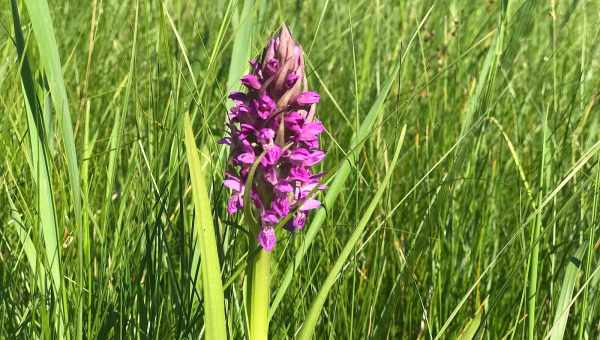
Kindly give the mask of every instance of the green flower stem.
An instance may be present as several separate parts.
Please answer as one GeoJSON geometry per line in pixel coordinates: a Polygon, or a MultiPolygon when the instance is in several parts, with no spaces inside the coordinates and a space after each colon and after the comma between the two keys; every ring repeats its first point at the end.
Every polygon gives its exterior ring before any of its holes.
{"type": "Polygon", "coordinates": [[[250,295],[250,305],[249,324],[250,340],[264,340],[268,339],[269,318],[268,315],[270,288],[270,271],[271,253],[260,249],[257,254],[249,259],[248,266],[249,277],[251,280],[249,289],[250,295]]]}

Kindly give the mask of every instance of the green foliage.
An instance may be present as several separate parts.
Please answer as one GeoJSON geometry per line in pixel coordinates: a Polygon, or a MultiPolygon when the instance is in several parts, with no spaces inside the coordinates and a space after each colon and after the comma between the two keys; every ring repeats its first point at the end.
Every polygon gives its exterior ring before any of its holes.
{"type": "Polygon", "coordinates": [[[200,253],[200,264],[202,274],[200,278],[204,304],[205,335],[208,339],[222,339],[226,338],[223,289],[221,277],[221,272],[218,254],[211,207],[205,179],[210,172],[210,157],[205,150],[198,154],[190,119],[187,112],[184,117],[184,129],[186,153],[190,174],[195,216],[194,221],[194,246],[199,250],[195,253],[200,253]]]}
{"type": "Polygon", "coordinates": [[[225,209],[229,192],[221,184],[228,154],[216,142],[224,133],[228,91],[237,87],[236,79],[247,70],[247,59],[259,54],[266,39],[285,21],[305,49],[309,86],[323,95],[317,113],[327,129],[321,141],[328,154],[321,168],[330,186],[321,197],[325,207],[309,215],[306,231],[292,234],[279,230],[277,247],[271,255],[271,304],[269,330],[272,339],[295,339],[302,333],[317,339],[502,339],[596,339],[600,317],[598,248],[600,207],[599,2],[595,1],[341,1],[224,1],[10,0],[0,10],[0,191],[0,338],[147,339],[248,338],[248,320],[246,300],[247,228],[240,216],[229,216],[225,209]],[[404,143],[395,162],[393,156],[405,125],[404,143]],[[204,158],[210,158],[210,168],[201,166],[204,158]]]}
{"type": "Polygon", "coordinates": [[[377,190],[365,212],[336,260],[334,265],[329,273],[311,305],[310,309],[306,315],[305,321],[299,334],[299,339],[311,339],[314,333],[315,327],[326,299],[336,280],[356,244],[360,240],[366,226],[370,221],[372,214],[386,190],[390,179],[396,166],[405,135],[406,130],[406,126],[402,128],[398,143],[391,163],[390,168],[377,190]]]}

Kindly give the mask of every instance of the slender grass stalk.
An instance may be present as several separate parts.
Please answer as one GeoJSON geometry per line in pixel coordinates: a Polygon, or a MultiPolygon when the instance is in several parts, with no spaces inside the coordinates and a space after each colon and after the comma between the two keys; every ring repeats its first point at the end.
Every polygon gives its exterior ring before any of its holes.
{"type": "MultiPolygon", "coordinates": [[[[372,129],[375,124],[377,116],[382,115],[385,101],[398,74],[400,68],[400,64],[396,64],[392,70],[381,92],[361,124],[359,130],[353,137],[351,144],[351,150],[347,157],[336,173],[332,183],[326,193],[324,201],[324,206],[332,206],[343,188],[350,174],[351,168],[355,163],[367,137],[371,134],[372,129]]],[[[295,255],[294,262],[288,265],[280,282],[270,309],[270,319],[279,306],[292,280],[293,275],[297,267],[302,261],[311,244],[319,231],[326,217],[326,211],[322,209],[315,214],[304,236],[304,241],[300,246],[295,255]]]]}
{"type": "Polygon", "coordinates": [[[89,177],[90,159],[93,148],[93,143],[90,139],[90,102],[87,100],[84,118],[84,141],[83,160],[81,169],[82,187],[82,205],[83,207],[82,226],[79,231],[79,238],[78,242],[80,249],[79,249],[80,279],[81,280],[79,302],[81,309],[78,316],[82,320],[78,320],[78,338],[83,338],[83,331],[84,319],[86,320],[88,325],[91,324],[92,316],[92,309],[89,307],[92,306],[92,268],[90,230],[90,223],[89,212],[90,208],[89,185],[89,177]],[[87,316],[84,318],[84,309],[86,308],[87,316]]]}
{"type": "Polygon", "coordinates": [[[298,335],[298,340],[307,340],[311,339],[315,330],[317,322],[326,299],[328,295],[356,244],[360,239],[366,226],[367,226],[374,211],[387,188],[390,179],[394,171],[403,143],[406,130],[406,126],[404,126],[401,131],[390,167],[385,177],[371,201],[365,212],[338,257],[315,298],[308,312],[304,323],[298,335]]]}
{"type": "MultiPolygon", "coordinates": [[[[536,300],[538,280],[539,255],[540,249],[540,239],[539,241],[541,230],[541,217],[537,214],[534,224],[530,242],[532,249],[530,257],[530,263],[528,281],[527,285],[528,289],[528,340],[534,340],[536,337],[536,300]]],[[[542,194],[540,192],[539,196],[541,201],[542,194]]]]}
{"type": "MultiPolygon", "coordinates": [[[[82,219],[80,178],[73,130],[66,87],[64,81],[61,62],[49,8],[46,0],[26,0],[25,3],[32,25],[40,55],[40,61],[43,66],[44,73],[47,77],[52,101],[55,109],[58,114],[61,127],[61,135],[65,149],[69,177],[71,201],[75,216],[74,220],[75,228],[81,228],[82,219]]],[[[53,236],[46,235],[56,242],[48,251],[52,251],[51,264],[56,263],[57,268],[54,272],[54,285],[58,291],[59,283],[62,279],[57,273],[61,273],[60,266],[60,254],[58,244],[59,231],[55,220],[54,227],[50,226],[53,236]]],[[[65,325],[69,323],[69,316],[66,290],[61,292],[62,316],[65,325]]],[[[58,326],[60,335],[63,336],[63,323],[58,326]]],[[[49,183],[45,188],[51,192],[49,183]]],[[[48,181],[51,172],[47,171],[48,181]]],[[[49,163],[46,159],[46,167],[49,167],[49,163]]],[[[42,201],[49,201],[45,196],[42,201]]],[[[68,332],[65,336],[70,337],[68,332]]],[[[46,221],[50,219],[47,215],[46,221]]],[[[41,203],[45,205],[51,203],[41,203]]],[[[45,138],[49,137],[42,134],[45,138]]]]}
{"type": "MultiPolygon", "coordinates": [[[[592,214],[589,229],[588,245],[586,253],[586,266],[584,271],[586,280],[588,279],[592,269],[595,235],[595,226],[597,224],[600,196],[600,170],[596,169],[596,173],[594,183],[594,196],[592,204],[592,214]]],[[[586,288],[584,295],[580,320],[578,328],[578,338],[579,340],[583,339],[586,324],[588,323],[588,316],[593,315],[593,307],[590,309],[590,289],[586,288]]]]}
{"type": "MultiPolygon", "coordinates": [[[[598,280],[593,281],[597,274],[600,273],[600,265],[595,270],[590,273],[588,278],[581,284],[581,287],[564,307],[565,307],[562,313],[559,318],[567,320],[566,319],[570,310],[577,300],[580,295],[591,285],[598,285],[598,280]]],[[[554,333],[555,335],[555,327],[562,327],[562,323],[558,322],[553,325],[548,334],[543,340],[549,340],[554,333]]]]}
{"type": "MultiPolygon", "coordinates": [[[[541,213],[536,216],[531,236],[530,245],[532,250],[530,260],[530,268],[528,280],[528,339],[533,340],[537,338],[536,325],[536,307],[538,283],[539,260],[540,246],[542,241],[540,238],[542,226],[542,215],[541,213]]],[[[542,205],[543,194],[546,184],[546,170],[548,158],[548,152],[547,139],[549,135],[547,110],[542,117],[542,153],[540,171],[540,191],[538,195],[538,206],[542,205]]]]}

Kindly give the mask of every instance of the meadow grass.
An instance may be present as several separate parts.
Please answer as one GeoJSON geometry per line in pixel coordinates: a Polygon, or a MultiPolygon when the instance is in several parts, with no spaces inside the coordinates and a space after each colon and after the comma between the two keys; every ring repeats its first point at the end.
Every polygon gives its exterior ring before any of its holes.
{"type": "Polygon", "coordinates": [[[0,5],[0,251],[0,338],[35,339],[195,339],[225,332],[230,339],[248,338],[248,313],[244,279],[247,259],[247,228],[240,217],[226,214],[228,190],[221,185],[228,151],[215,142],[223,136],[228,92],[239,88],[238,78],[247,71],[247,63],[284,21],[305,51],[309,85],[322,94],[318,113],[327,130],[320,141],[328,155],[319,169],[327,174],[329,189],[323,193],[324,208],[311,214],[303,233],[278,233],[278,244],[271,256],[270,338],[277,339],[600,339],[600,165],[600,1],[566,1],[497,0],[493,1],[335,1],[133,1],[99,0],[83,1],[9,0],[0,5]],[[205,280],[221,270],[221,280],[205,280]],[[225,331],[218,327],[224,309],[225,331]],[[213,224],[215,233],[198,226],[213,224]]]}

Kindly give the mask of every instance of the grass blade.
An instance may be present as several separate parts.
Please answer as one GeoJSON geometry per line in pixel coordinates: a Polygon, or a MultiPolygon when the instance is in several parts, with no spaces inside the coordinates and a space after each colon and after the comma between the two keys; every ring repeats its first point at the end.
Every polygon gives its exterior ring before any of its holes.
{"type": "Polygon", "coordinates": [[[521,230],[529,226],[538,216],[546,206],[575,176],[600,148],[600,140],[587,151],[583,155],[572,167],[564,178],[552,192],[546,196],[542,203],[536,210],[532,212],[522,225],[511,237],[507,242],[492,259],[491,261],[481,273],[474,283],[468,290],[461,300],[453,310],[434,339],[435,340],[441,339],[453,320],[464,305],[469,297],[480,283],[481,281],[496,264],[501,256],[506,252],[508,248],[517,238],[521,230]]]}
{"type": "Polygon", "coordinates": [[[474,339],[481,324],[482,319],[485,315],[487,308],[488,300],[486,299],[475,314],[474,317],[467,322],[457,337],[458,340],[470,340],[474,339]]]}
{"type": "MultiPolygon", "coordinates": [[[[351,151],[346,160],[339,168],[331,185],[327,190],[324,201],[324,206],[333,206],[339,194],[344,187],[345,183],[349,176],[352,164],[355,164],[363,145],[362,142],[369,136],[378,116],[383,113],[383,104],[399,71],[400,65],[399,62],[393,69],[379,96],[371,108],[351,142],[351,151]]],[[[307,251],[320,229],[326,217],[326,210],[320,209],[315,215],[304,236],[304,241],[300,246],[295,255],[294,262],[288,265],[279,285],[270,309],[270,317],[272,317],[278,307],[290,284],[296,267],[301,263],[307,251]]]]}
{"type": "Polygon", "coordinates": [[[22,246],[22,250],[27,260],[39,286],[39,290],[43,290],[45,279],[45,272],[38,267],[38,262],[37,251],[34,244],[29,235],[32,230],[26,230],[26,226],[23,222],[7,190],[7,199],[9,203],[10,211],[10,216],[9,225],[14,224],[22,246]]]}
{"type": "Polygon", "coordinates": [[[25,3],[28,11],[38,47],[40,56],[40,60],[43,65],[44,71],[47,77],[53,103],[60,120],[62,139],[64,143],[67,161],[70,186],[70,192],[72,203],[74,208],[76,225],[81,224],[81,192],[80,181],[74,136],[72,128],[72,124],[66,88],[64,82],[62,68],[53,26],[48,5],[46,0],[26,0],[25,3]]]}
{"type": "Polygon", "coordinates": [[[305,340],[312,338],[317,322],[326,299],[329,293],[340,273],[344,265],[362,234],[381,198],[387,188],[390,178],[394,171],[403,143],[406,130],[406,126],[404,126],[401,132],[399,141],[396,148],[389,170],[368,207],[350,238],[345,245],[342,251],[324,282],[315,299],[312,303],[306,319],[299,334],[298,339],[305,340]]]}
{"type": "Polygon", "coordinates": [[[555,315],[553,325],[548,336],[551,340],[563,340],[564,335],[571,305],[571,300],[574,288],[578,275],[580,272],[579,264],[587,248],[587,245],[583,245],[570,260],[567,265],[567,267],[560,292],[558,303],[556,307],[555,315]]]}
{"type": "Polygon", "coordinates": [[[48,158],[48,150],[44,128],[44,120],[41,106],[35,90],[35,84],[29,62],[24,50],[25,46],[16,1],[12,0],[12,10],[15,33],[15,42],[18,54],[22,62],[20,72],[23,92],[27,114],[27,119],[29,132],[32,170],[32,176],[37,186],[37,200],[38,222],[44,241],[49,271],[56,296],[60,296],[61,281],[60,254],[60,248],[58,244],[58,233],[51,177],[51,165],[48,158]]]}
{"type": "MultiPolygon", "coordinates": [[[[236,32],[233,43],[231,59],[226,86],[226,91],[233,91],[239,89],[240,85],[239,80],[244,74],[249,66],[248,61],[250,56],[252,36],[254,31],[255,20],[255,16],[253,12],[253,1],[245,0],[239,19],[234,21],[234,28],[236,32]]],[[[219,149],[219,165],[223,164],[227,156],[227,149],[225,145],[221,145],[219,149]]],[[[234,105],[232,101],[226,101],[226,107],[229,108],[234,105]]]]}
{"type": "MultiPolygon", "coordinates": [[[[239,19],[234,23],[235,35],[233,43],[231,59],[227,83],[227,90],[234,90],[239,88],[239,80],[248,67],[248,61],[250,57],[251,44],[254,27],[254,16],[252,12],[252,7],[253,1],[245,0],[243,6],[239,19]]],[[[232,105],[230,101],[228,101],[228,105],[232,105]]]]}
{"type": "Polygon", "coordinates": [[[195,211],[195,246],[199,251],[201,257],[202,287],[204,301],[205,339],[227,339],[224,307],[224,297],[218,253],[210,203],[210,198],[206,187],[205,176],[208,172],[209,162],[205,151],[201,151],[202,159],[199,157],[189,116],[186,112],[184,120],[184,127],[186,151],[192,185],[192,193],[195,211]]]}

